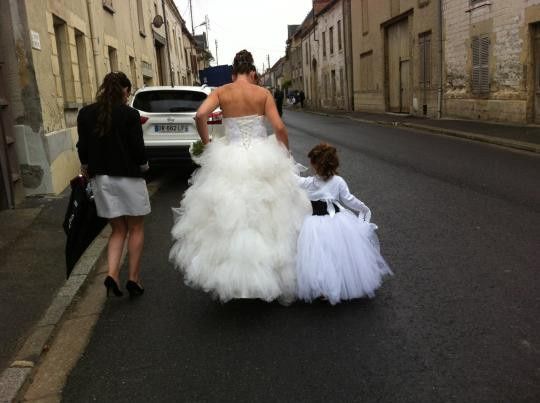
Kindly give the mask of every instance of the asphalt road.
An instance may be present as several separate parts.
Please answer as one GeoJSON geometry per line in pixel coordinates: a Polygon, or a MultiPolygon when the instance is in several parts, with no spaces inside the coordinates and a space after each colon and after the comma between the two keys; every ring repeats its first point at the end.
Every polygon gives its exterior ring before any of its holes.
{"type": "Polygon", "coordinates": [[[165,402],[176,401],[295,402],[382,401],[386,402],[485,401],[540,401],[540,276],[540,158],[468,141],[398,129],[366,125],[347,120],[286,111],[285,117],[294,154],[303,163],[308,149],[323,139],[337,146],[341,157],[341,171],[352,191],[372,209],[374,222],[378,224],[382,251],[395,273],[372,300],[360,300],[332,307],[323,302],[286,306],[250,301],[238,301],[221,305],[202,293],[185,287],[180,274],[173,270],[167,259],[170,244],[171,206],[176,206],[187,185],[187,174],[180,168],[170,169],[170,179],[154,198],[152,215],[147,222],[147,241],[142,265],[146,290],[144,297],[133,302],[128,299],[109,299],[88,347],[68,381],[63,396],[66,402],[97,401],[165,402]]]}

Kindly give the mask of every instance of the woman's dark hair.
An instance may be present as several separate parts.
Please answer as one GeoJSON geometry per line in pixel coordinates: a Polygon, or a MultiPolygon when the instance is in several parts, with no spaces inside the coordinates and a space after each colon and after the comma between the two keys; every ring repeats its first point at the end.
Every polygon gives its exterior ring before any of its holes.
{"type": "Polygon", "coordinates": [[[337,170],[339,166],[339,161],[336,148],[326,143],[320,143],[311,150],[308,154],[311,163],[315,169],[317,174],[325,180],[329,179],[333,176],[337,174],[337,170]]]}
{"type": "Polygon", "coordinates": [[[233,68],[232,73],[236,75],[239,74],[248,74],[251,72],[256,71],[252,54],[248,51],[244,49],[236,54],[233,63],[233,68]]]}
{"type": "Polygon", "coordinates": [[[97,108],[97,120],[96,131],[99,136],[102,136],[109,132],[111,125],[113,107],[121,105],[124,101],[124,94],[123,89],[127,87],[129,92],[131,89],[131,82],[123,72],[111,72],[105,76],[102,83],[98,89],[96,96],[97,108]]]}

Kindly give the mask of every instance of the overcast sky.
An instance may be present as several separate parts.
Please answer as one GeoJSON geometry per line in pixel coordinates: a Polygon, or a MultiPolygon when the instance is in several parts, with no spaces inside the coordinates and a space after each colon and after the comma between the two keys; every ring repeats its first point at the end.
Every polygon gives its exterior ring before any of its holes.
{"type": "MultiPolygon", "coordinates": [[[[192,0],[194,27],[205,21],[205,14],[209,19],[209,46],[212,53],[216,58],[215,40],[218,39],[218,58],[219,64],[232,64],[233,59],[236,52],[245,48],[252,52],[258,71],[262,70],[263,63],[267,66],[267,55],[270,54],[270,62],[272,66],[280,57],[284,56],[287,36],[287,24],[300,24],[311,9],[312,0],[192,0]]],[[[176,5],[186,22],[187,27],[191,32],[191,18],[189,12],[189,0],[175,0],[176,5]]],[[[205,31],[205,26],[195,28],[195,34],[200,34],[205,31]]]]}

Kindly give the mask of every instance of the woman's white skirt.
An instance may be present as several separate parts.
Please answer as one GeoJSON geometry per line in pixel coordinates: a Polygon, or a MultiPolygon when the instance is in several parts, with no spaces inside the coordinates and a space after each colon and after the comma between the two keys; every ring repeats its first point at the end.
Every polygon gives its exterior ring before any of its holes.
{"type": "Polygon", "coordinates": [[[332,305],[341,301],[364,297],[374,297],[375,290],[381,286],[383,277],[393,273],[380,253],[378,238],[375,232],[377,228],[375,224],[362,221],[347,209],[333,215],[313,216],[306,218],[298,239],[297,272],[297,288],[298,298],[308,301],[321,297],[327,298],[332,305]]]}
{"type": "Polygon", "coordinates": [[[91,184],[98,216],[106,218],[114,218],[122,216],[140,216],[149,214],[151,211],[150,201],[145,180],[141,178],[109,176],[107,175],[97,175],[92,179],[91,184]]]}

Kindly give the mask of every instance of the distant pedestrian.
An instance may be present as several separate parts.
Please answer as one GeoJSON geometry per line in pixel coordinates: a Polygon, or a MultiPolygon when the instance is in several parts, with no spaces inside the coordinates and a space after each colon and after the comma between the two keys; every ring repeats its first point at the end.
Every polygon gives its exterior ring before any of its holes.
{"type": "Polygon", "coordinates": [[[126,104],[131,91],[131,82],[123,72],[112,72],[107,74],[98,90],[96,102],[81,109],[78,115],[77,124],[79,139],[77,146],[82,172],[91,179],[95,202],[98,216],[108,219],[112,229],[108,244],[108,275],[104,282],[108,295],[111,290],[115,296],[123,296],[119,286],[120,262],[125,242],[127,241],[129,260],[129,279],[125,287],[131,296],[141,295],[144,291],[140,283],[140,263],[144,240],[144,215],[149,214],[151,210],[146,184],[142,176],[148,167],[139,112],[126,104]]]}
{"type": "Polygon", "coordinates": [[[304,107],[305,94],[303,90],[302,89],[299,93],[299,99],[301,107],[301,108],[305,108],[304,107]]]}
{"type": "Polygon", "coordinates": [[[298,238],[296,266],[298,298],[308,301],[321,297],[327,299],[332,305],[341,301],[364,297],[374,297],[374,292],[381,284],[383,276],[393,274],[379,251],[379,243],[375,231],[377,227],[370,222],[371,213],[368,207],[349,192],[347,184],[343,178],[336,174],[339,163],[336,149],[328,144],[322,143],[313,148],[308,155],[316,176],[306,177],[298,177],[299,186],[306,190],[312,205],[313,215],[306,217],[298,238]]]}
{"type": "Polygon", "coordinates": [[[283,106],[284,94],[282,90],[279,87],[275,90],[274,95],[276,106],[280,117],[281,117],[283,112],[283,106]]]}

